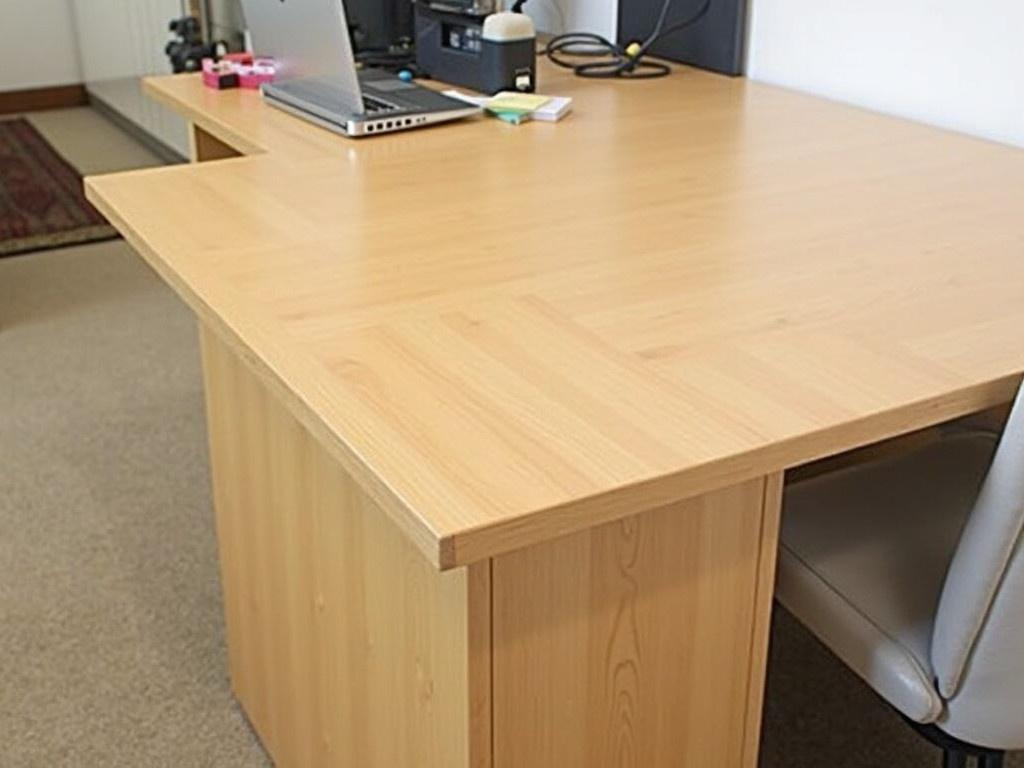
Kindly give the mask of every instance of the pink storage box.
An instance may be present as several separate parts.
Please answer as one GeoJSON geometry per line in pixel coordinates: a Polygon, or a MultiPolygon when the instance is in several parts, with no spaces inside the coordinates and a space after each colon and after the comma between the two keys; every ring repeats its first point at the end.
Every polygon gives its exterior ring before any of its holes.
{"type": "Polygon", "coordinates": [[[274,81],[276,74],[276,64],[273,59],[265,58],[257,58],[250,64],[235,65],[235,70],[239,77],[240,87],[256,89],[265,83],[270,83],[274,81]]]}
{"type": "Polygon", "coordinates": [[[268,58],[225,58],[219,61],[204,59],[202,63],[202,76],[205,86],[216,89],[225,89],[239,87],[257,89],[263,84],[274,81],[277,69],[275,60],[268,58]]]}

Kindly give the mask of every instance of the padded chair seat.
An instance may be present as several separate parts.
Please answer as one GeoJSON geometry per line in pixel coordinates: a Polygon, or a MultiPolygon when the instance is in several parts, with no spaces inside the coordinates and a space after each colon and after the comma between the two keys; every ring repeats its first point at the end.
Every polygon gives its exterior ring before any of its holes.
{"type": "Polygon", "coordinates": [[[947,572],[965,523],[990,466],[998,438],[985,432],[958,433],[909,454],[859,465],[803,481],[785,489],[777,595],[781,603],[893,706],[917,723],[935,723],[945,707],[935,685],[930,650],[934,619],[947,572]]]}

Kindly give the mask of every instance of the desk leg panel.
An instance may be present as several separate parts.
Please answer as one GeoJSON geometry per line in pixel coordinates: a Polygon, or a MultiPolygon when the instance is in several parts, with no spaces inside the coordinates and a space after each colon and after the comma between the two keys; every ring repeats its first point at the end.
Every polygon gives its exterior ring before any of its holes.
{"type": "Polygon", "coordinates": [[[190,122],[189,127],[189,145],[190,161],[194,163],[213,161],[240,157],[241,153],[197,125],[190,122]]]}
{"type": "Polygon", "coordinates": [[[237,696],[275,762],[281,766],[320,766],[449,768],[470,765],[488,768],[490,755],[489,710],[489,563],[445,573],[438,572],[281,404],[230,348],[206,328],[201,332],[214,489],[231,679],[237,696]],[[471,745],[473,727],[481,738],[471,745]]]}
{"type": "Polygon", "coordinates": [[[493,559],[493,735],[495,768],[644,768],[713,766],[755,768],[778,529],[780,476],[760,479],[493,559]]]}

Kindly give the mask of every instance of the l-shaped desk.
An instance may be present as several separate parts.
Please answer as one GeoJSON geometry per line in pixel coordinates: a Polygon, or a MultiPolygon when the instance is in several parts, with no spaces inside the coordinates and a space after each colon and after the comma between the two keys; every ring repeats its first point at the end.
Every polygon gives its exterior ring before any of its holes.
{"type": "Polygon", "coordinates": [[[150,79],[149,93],[191,121],[196,164],[90,178],[87,195],[199,316],[232,685],[262,740],[279,765],[373,768],[570,768],[756,765],[783,470],[1006,402],[1024,371],[1024,152],[778,89],[683,69],[668,79],[631,83],[582,81],[543,67],[543,91],[574,96],[576,113],[562,123],[512,127],[487,118],[354,143],[264,106],[254,92],[206,90],[194,75],[150,79]]]}

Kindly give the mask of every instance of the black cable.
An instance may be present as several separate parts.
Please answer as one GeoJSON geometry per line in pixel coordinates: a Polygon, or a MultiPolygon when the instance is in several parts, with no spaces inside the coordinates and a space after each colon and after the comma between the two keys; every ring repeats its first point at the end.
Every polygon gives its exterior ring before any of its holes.
{"type": "Polygon", "coordinates": [[[577,32],[558,35],[550,40],[544,50],[545,54],[554,65],[572,70],[577,76],[591,78],[614,78],[647,79],[664,76],[670,73],[670,68],[664,64],[629,56],[623,47],[616,45],[598,34],[577,32]],[[595,61],[579,61],[588,58],[598,59],[595,61]]]}
{"type": "Polygon", "coordinates": [[[705,0],[694,14],[669,26],[665,26],[673,0],[665,0],[652,33],[642,43],[634,42],[624,47],[614,43],[600,35],[591,33],[571,32],[555,36],[545,45],[544,53],[554,65],[572,70],[577,76],[595,78],[650,79],[669,75],[672,69],[666,64],[645,58],[649,50],[659,39],[694,25],[708,13],[712,0],[705,0]],[[596,61],[582,61],[578,59],[599,59],[596,61]]]}
{"type": "Polygon", "coordinates": [[[706,16],[711,7],[711,0],[706,0],[698,10],[690,17],[682,20],[660,31],[654,40],[670,35],[694,25],[706,16]]]}

